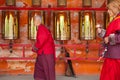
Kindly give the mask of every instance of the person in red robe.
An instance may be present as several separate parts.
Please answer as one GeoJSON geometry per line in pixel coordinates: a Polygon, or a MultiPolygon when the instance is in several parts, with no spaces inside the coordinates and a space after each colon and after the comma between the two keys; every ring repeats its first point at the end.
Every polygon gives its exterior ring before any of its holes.
{"type": "Polygon", "coordinates": [[[101,72],[100,76],[100,80],[120,80],[120,1],[118,0],[115,0],[111,1],[108,5],[108,12],[111,17],[113,17],[113,19],[109,24],[106,30],[106,31],[99,26],[96,26],[97,28],[98,35],[103,38],[105,44],[107,48],[107,49],[104,55],[104,61],[101,72]]]}
{"type": "Polygon", "coordinates": [[[35,65],[34,74],[34,80],[55,80],[55,48],[54,41],[50,32],[45,25],[41,24],[42,19],[41,18],[40,16],[36,15],[34,18],[34,24],[38,27],[36,41],[32,49],[33,51],[37,53],[37,57],[35,65]]]}

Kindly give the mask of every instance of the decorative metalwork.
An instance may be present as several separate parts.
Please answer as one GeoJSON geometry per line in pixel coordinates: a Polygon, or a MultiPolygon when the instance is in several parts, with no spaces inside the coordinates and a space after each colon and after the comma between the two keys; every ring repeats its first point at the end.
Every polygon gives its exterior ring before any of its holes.
{"type": "Polygon", "coordinates": [[[42,24],[45,24],[45,12],[43,11],[29,11],[28,14],[29,19],[28,20],[29,25],[28,30],[29,31],[28,36],[29,39],[34,39],[32,40],[36,39],[37,30],[37,26],[34,25],[34,19],[33,19],[35,15],[40,15],[42,18],[42,24]]]}
{"type": "Polygon", "coordinates": [[[82,6],[85,7],[92,7],[92,0],[82,0],[82,6]]]}
{"type": "Polygon", "coordinates": [[[40,7],[41,5],[41,0],[32,0],[32,4],[33,6],[40,7]]]}
{"type": "Polygon", "coordinates": [[[19,12],[17,11],[2,11],[2,30],[3,38],[6,39],[18,39],[19,37],[19,12]]]}
{"type": "Polygon", "coordinates": [[[80,32],[79,30],[80,34],[80,39],[86,40],[90,40],[95,39],[95,26],[96,22],[95,17],[95,12],[93,11],[94,12],[86,11],[82,11],[78,14],[80,14],[79,20],[80,18],[79,26],[80,24],[80,32]]]}
{"type": "Polygon", "coordinates": [[[71,32],[70,19],[70,12],[65,11],[67,12],[63,11],[57,11],[59,12],[54,12],[54,38],[57,40],[70,40],[71,38],[71,32]]]}
{"type": "Polygon", "coordinates": [[[15,6],[16,1],[14,0],[6,0],[6,5],[9,6],[15,6]]]}
{"type": "Polygon", "coordinates": [[[67,5],[67,0],[57,0],[57,3],[58,7],[66,7],[67,5]]]}

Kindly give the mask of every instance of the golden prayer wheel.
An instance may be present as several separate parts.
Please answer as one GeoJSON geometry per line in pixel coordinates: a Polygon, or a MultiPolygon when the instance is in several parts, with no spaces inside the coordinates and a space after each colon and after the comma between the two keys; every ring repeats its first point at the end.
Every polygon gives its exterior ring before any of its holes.
{"type": "Polygon", "coordinates": [[[82,0],[82,6],[85,7],[92,7],[92,0],[82,0]]]}
{"type": "Polygon", "coordinates": [[[9,6],[15,6],[16,2],[15,0],[6,0],[6,5],[9,6]]]}
{"type": "Polygon", "coordinates": [[[35,7],[40,7],[41,5],[41,0],[32,0],[32,5],[35,7]]]}
{"type": "Polygon", "coordinates": [[[54,36],[55,40],[70,40],[71,38],[71,32],[70,19],[70,12],[68,11],[58,11],[54,12],[53,16],[54,16],[53,20],[54,19],[53,23],[54,21],[53,25],[54,23],[54,36]]]}
{"type": "Polygon", "coordinates": [[[37,26],[34,25],[34,18],[33,20],[34,16],[38,15],[42,17],[42,24],[45,24],[45,11],[36,11],[38,10],[34,11],[32,11],[32,10],[28,12],[28,24],[29,22],[28,29],[28,39],[34,40],[35,38],[36,40],[37,30],[37,26]]]}
{"type": "Polygon", "coordinates": [[[79,36],[81,40],[91,40],[95,39],[95,33],[96,35],[95,30],[96,19],[95,12],[93,11],[81,11],[79,14],[79,22],[80,20],[79,24],[80,28],[79,26],[80,30],[79,28],[79,35],[81,36],[79,36]]]}
{"type": "Polygon", "coordinates": [[[19,12],[17,11],[2,11],[2,24],[3,22],[2,27],[2,31],[3,39],[18,39],[19,37],[19,12]]]}
{"type": "Polygon", "coordinates": [[[110,17],[108,13],[109,12],[105,12],[103,13],[104,19],[103,17],[104,21],[104,29],[106,29],[108,25],[113,19],[113,17],[110,17]]]}
{"type": "Polygon", "coordinates": [[[66,7],[67,5],[67,0],[57,0],[57,6],[60,7],[66,7]]]}

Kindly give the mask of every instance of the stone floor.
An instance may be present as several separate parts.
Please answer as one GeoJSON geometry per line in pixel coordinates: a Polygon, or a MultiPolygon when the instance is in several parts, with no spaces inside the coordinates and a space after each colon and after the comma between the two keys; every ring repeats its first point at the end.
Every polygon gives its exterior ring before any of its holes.
{"type": "MultiPolygon", "coordinates": [[[[74,77],[60,76],[56,76],[56,80],[99,80],[99,75],[81,75],[74,77]]],[[[0,75],[0,80],[34,80],[32,75],[0,75]]]]}

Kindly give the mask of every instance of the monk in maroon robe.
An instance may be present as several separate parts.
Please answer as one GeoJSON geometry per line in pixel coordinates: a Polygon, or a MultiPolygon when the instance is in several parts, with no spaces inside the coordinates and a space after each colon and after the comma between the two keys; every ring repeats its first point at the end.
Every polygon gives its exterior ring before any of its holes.
{"type": "Polygon", "coordinates": [[[41,17],[39,16],[35,16],[34,19],[34,23],[37,27],[38,25],[37,35],[35,45],[34,45],[32,50],[35,52],[37,52],[37,57],[35,65],[34,76],[34,80],[55,80],[55,48],[54,41],[50,32],[46,27],[47,26],[42,25],[41,22],[41,17]]]}

